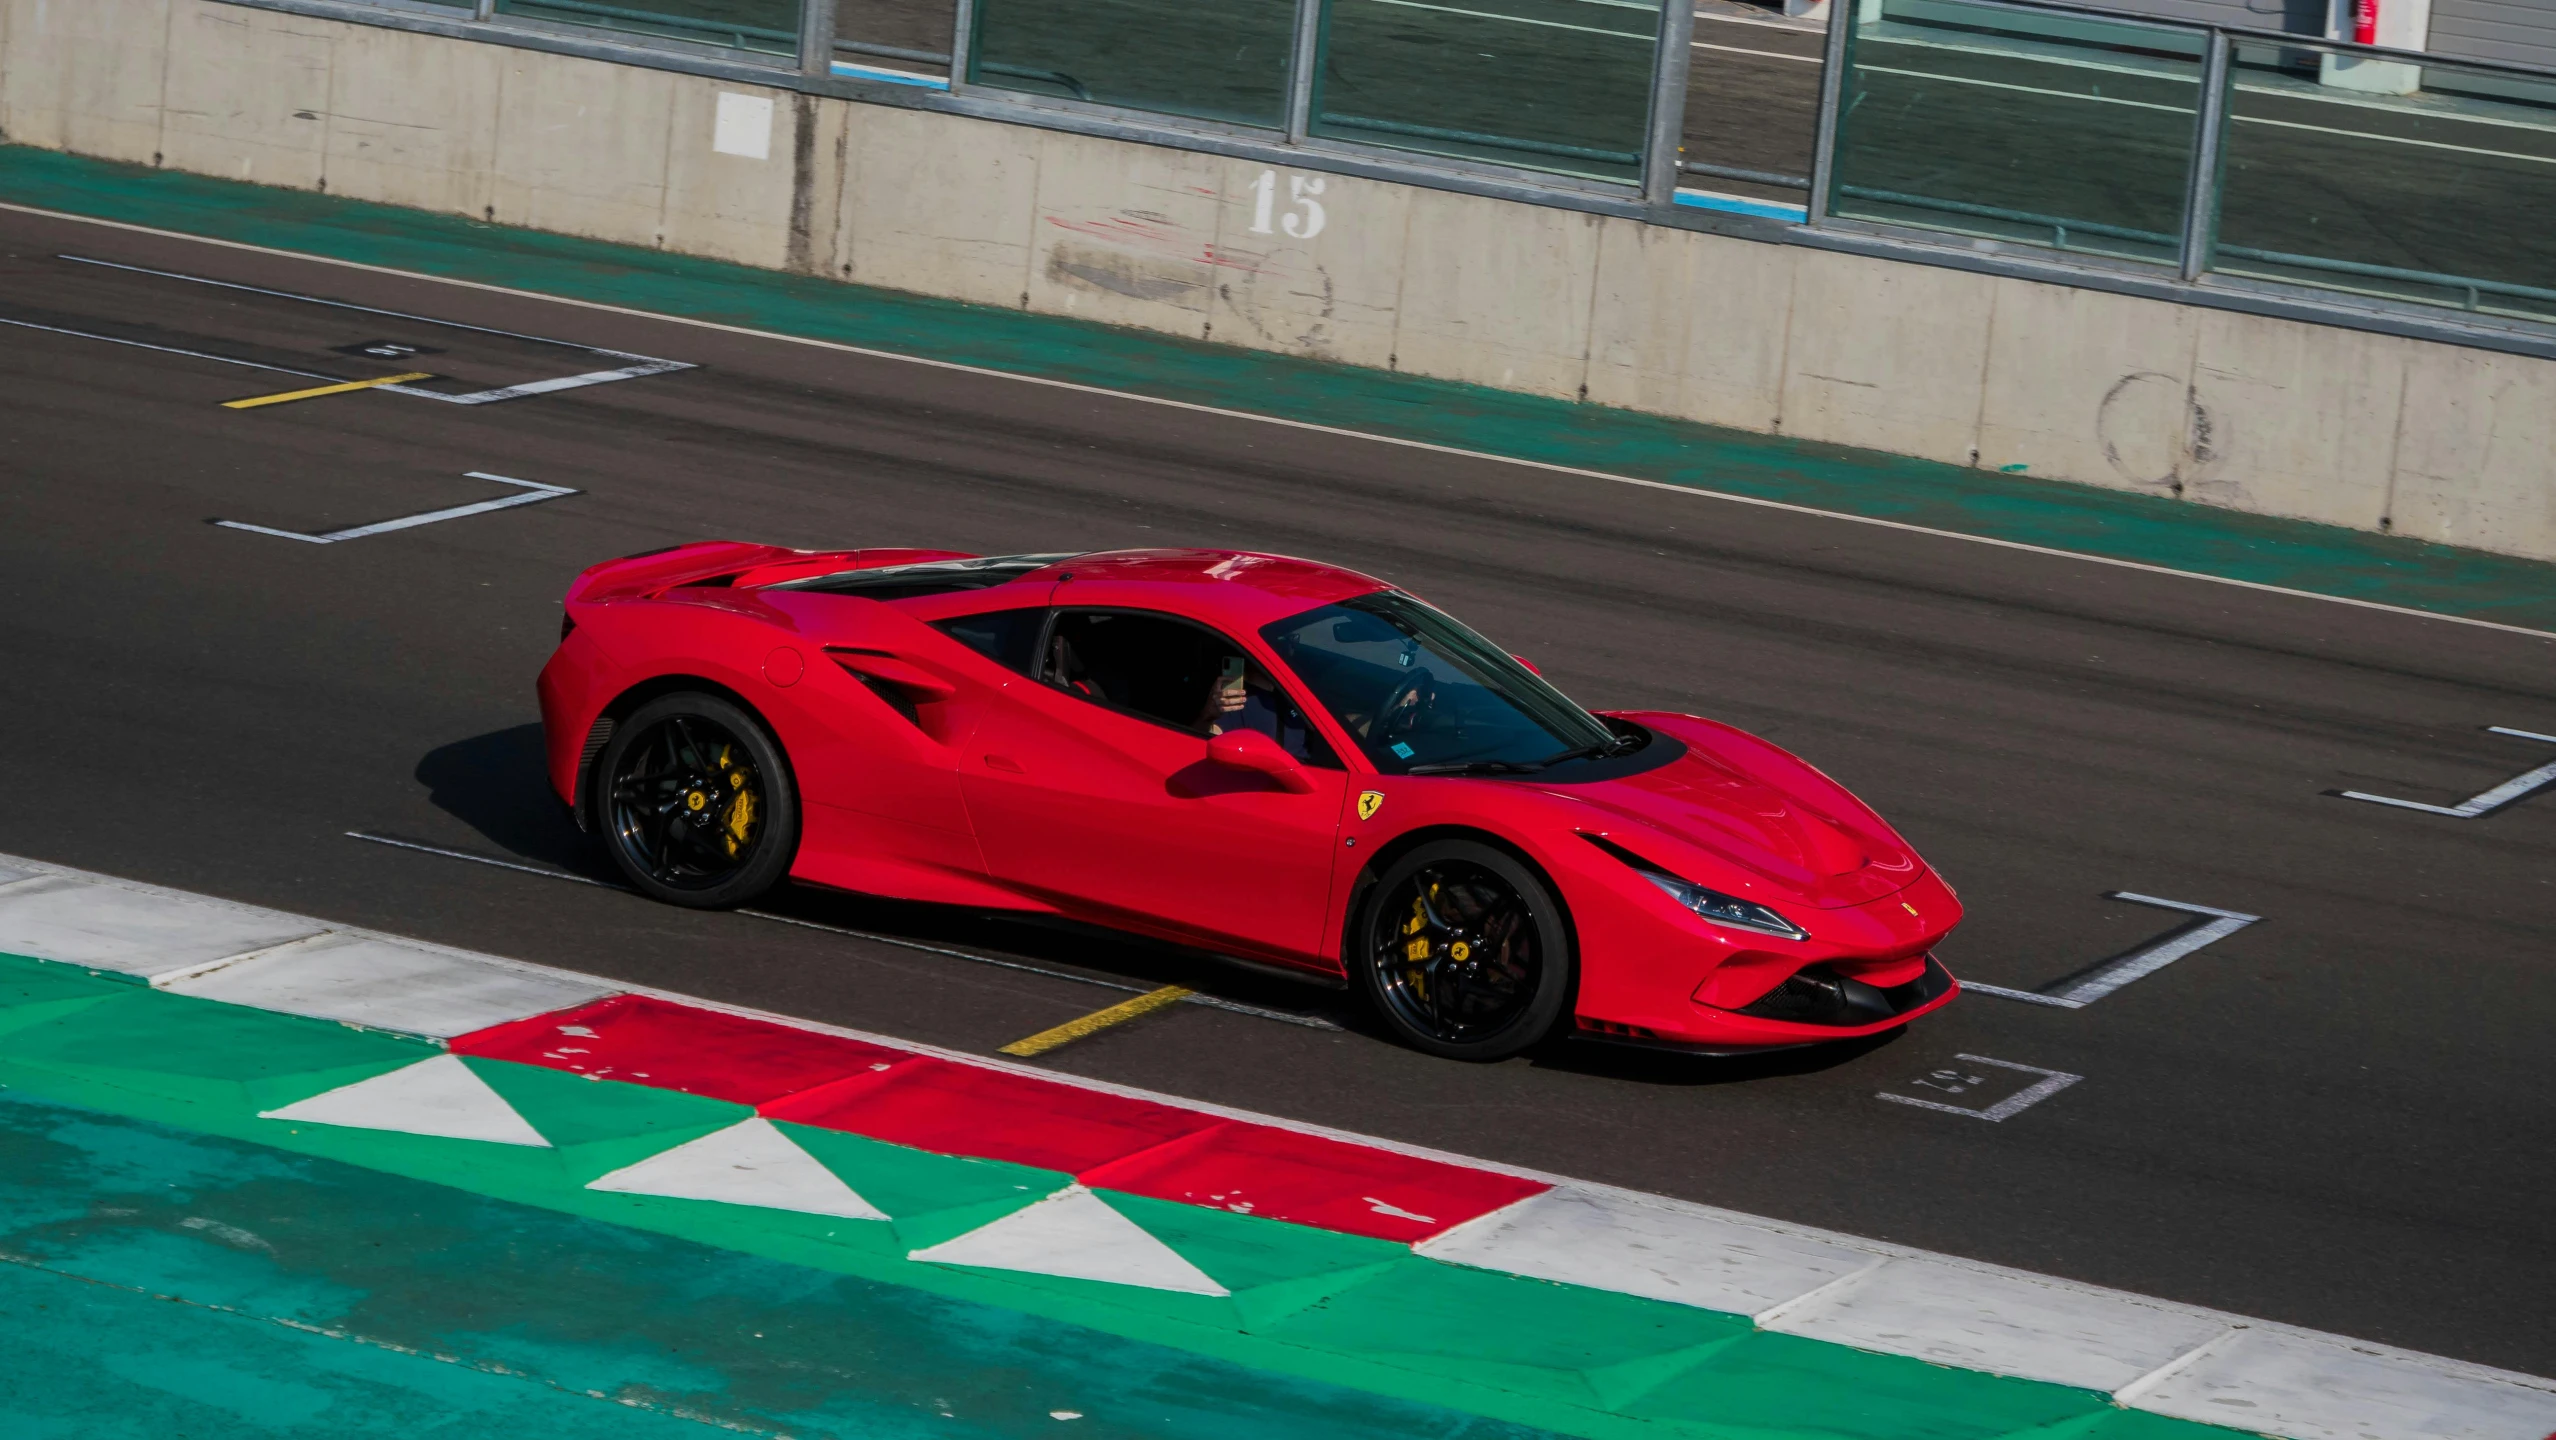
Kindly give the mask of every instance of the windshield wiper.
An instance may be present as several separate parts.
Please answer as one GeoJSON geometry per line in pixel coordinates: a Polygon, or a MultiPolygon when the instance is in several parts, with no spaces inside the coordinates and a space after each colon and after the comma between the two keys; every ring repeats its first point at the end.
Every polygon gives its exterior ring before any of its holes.
{"type": "Polygon", "coordinates": [[[1532,769],[1541,769],[1571,760],[1608,758],[1627,753],[1640,743],[1633,737],[1618,736],[1606,743],[1582,746],[1560,752],[1533,763],[1532,769]]]}
{"type": "Polygon", "coordinates": [[[1520,762],[1493,760],[1442,762],[1410,766],[1402,773],[1409,775],[1509,774],[1533,773],[1544,768],[1544,762],[1520,762]]]}
{"type": "Polygon", "coordinates": [[[1569,760],[1606,758],[1628,752],[1637,743],[1629,737],[1619,737],[1608,743],[1577,747],[1531,762],[1492,760],[1430,763],[1408,767],[1403,773],[1407,775],[1509,774],[1533,774],[1569,760]]]}

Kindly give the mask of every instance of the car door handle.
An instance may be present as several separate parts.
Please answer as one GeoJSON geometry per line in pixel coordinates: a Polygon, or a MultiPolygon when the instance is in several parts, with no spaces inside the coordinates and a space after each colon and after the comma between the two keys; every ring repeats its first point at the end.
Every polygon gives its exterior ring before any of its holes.
{"type": "Polygon", "coordinates": [[[956,686],[907,660],[884,651],[829,646],[825,653],[840,666],[858,675],[895,685],[924,701],[946,700],[956,693],[956,686]]]}
{"type": "Polygon", "coordinates": [[[1025,770],[1019,763],[1005,756],[988,753],[982,757],[988,768],[1016,774],[1024,774],[1025,770]]]}

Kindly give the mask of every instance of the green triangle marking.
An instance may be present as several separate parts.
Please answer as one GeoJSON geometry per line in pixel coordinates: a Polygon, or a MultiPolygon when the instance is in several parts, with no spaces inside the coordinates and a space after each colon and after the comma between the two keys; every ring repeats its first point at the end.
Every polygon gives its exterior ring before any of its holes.
{"type": "Polygon", "coordinates": [[[2244,1432],[2205,1423],[2183,1420],[2147,1412],[2108,1407],[2101,1412],[2009,1434],[1999,1440],[2237,1440],[2244,1432]]]}
{"type": "Polygon", "coordinates": [[[1828,1342],[1758,1331],[1659,1384],[1623,1408],[1623,1414],[1665,1420],[1708,1419],[1736,1427],[1758,1427],[1786,1434],[1805,1432],[1847,1440],[1988,1440],[2113,1410],[2108,1395],[2071,1387],[1944,1367],[1916,1359],[1865,1352],[1828,1342]]]}
{"type": "Polygon", "coordinates": [[[434,1055],[435,1047],[420,1041],[305,1018],[206,1002],[136,986],[116,986],[119,992],[37,1024],[0,1035],[0,1056],[115,1089],[229,1110],[269,1108],[434,1055]]]}
{"type": "Polygon", "coordinates": [[[45,1002],[80,996],[102,996],[129,992],[143,983],[134,978],[31,957],[0,953],[0,1011],[25,1003],[45,1002]]]}
{"type": "Polygon", "coordinates": [[[752,1109],[732,1102],[607,1079],[594,1079],[545,1067],[467,1056],[462,1060],[556,1148],[564,1175],[579,1185],[750,1117],[752,1109]]]}
{"type": "Polygon", "coordinates": [[[784,1122],[775,1126],[891,1218],[902,1250],[923,1249],[1004,1217],[1072,1183],[1070,1175],[996,1160],[946,1156],[838,1131],[784,1122]]]}
{"type": "Polygon", "coordinates": [[[1598,1384],[1583,1373],[1692,1350],[1748,1331],[1744,1318],[1636,1297],[1444,1264],[1409,1255],[1367,1279],[1264,1328],[1262,1335],[1461,1380],[1586,1404],[1599,1403],[1598,1384]]]}
{"type": "Polygon", "coordinates": [[[1384,1261],[1344,1271],[1331,1271],[1290,1280],[1282,1280],[1235,1290],[1229,1298],[1244,1332],[1265,1333],[1285,1319],[1340,1292],[1387,1272],[1395,1262],[1384,1261]]]}
{"type": "Polygon", "coordinates": [[[133,993],[135,982],[125,977],[104,975],[74,966],[14,955],[0,955],[0,1034],[26,1029],[68,1016],[108,998],[133,993]]]}
{"type": "Polygon", "coordinates": [[[1661,1385],[1747,1338],[1736,1332],[1724,1338],[1681,1349],[1591,1369],[1582,1373],[1604,1408],[1618,1411],[1661,1385]]]}
{"type": "Polygon", "coordinates": [[[1036,1195],[1017,1195],[935,1210],[917,1212],[895,1217],[892,1227],[900,1245],[900,1255],[941,1244],[1004,1218],[1045,1197],[1036,1195]]]}
{"type": "Polygon", "coordinates": [[[1160,1240],[1232,1293],[1222,1301],[1240,1329],[1263,1331],[1307,1307],[1371,1279],[1411,1257],[1408,1245],[1328,1231],[1280,1220],[1113,1191],[1095,1191],[1105,1203],[1160,1240]]]}
{"type": "Polygon", "coordinates": [[[0,1035],[43,1025],[77,1013],[111,998],[103,993],[0,1005],[0,1035]]]}
{"type": "Polygon", "coordinates": [[[1162,1241],[1230,1291],[1240,1292],[1280,1283],[1344,1274],[1410,1258],[1408,1245],[1328,1231],[1284,1221],[1107,1190],[1095,1191],[1108,1205],[1162,1241]]]}

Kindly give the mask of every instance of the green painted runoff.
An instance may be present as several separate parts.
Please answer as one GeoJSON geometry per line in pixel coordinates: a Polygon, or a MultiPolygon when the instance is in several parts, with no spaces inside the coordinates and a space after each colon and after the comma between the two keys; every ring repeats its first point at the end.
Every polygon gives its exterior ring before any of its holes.
{"type": "MultiPolygon", "coordinates": [[[[1315,1404],[1324,1418],[1291,1433],[1503,1436],[1533,1430],[1618,1440],[2006,1440],[2025,1435],[2210,1440],[2228,1431],[2126,1414],[2101,1394],[1755,1331],[1745,1317],[1430,1260],[1385,1241],[1100,1190],[1098,1199],[1233,1292],[1220,1296],[912,1260],[908,1252],[1017,1212],[1068,1181],[1052,1171],[964,1160],[792,1126],[813,1157],[891,1216],[888,1222],[587,1189],[597,1176],[743,1119],[744,1108],[676,1092],[478,1058],[463,1061],[555,1145],[499,1144],[264,1118],[261,1113],[437,1056],[435,1047],[397,1036],[103,980],[48,962],[0,955],[0,1258],[120,1288],[537,1377],[571,1391],[667,1398],[666,1413],[711,1414],[768,1359],[814,1389],[798,1410],[760,1398],[735,1413],[750,1429],[895,1435],[915,1393],[1013,1393],[1050,1372],[1049,1356],[1087,1354],[1106,1385],[1191,1416],[1225,1403],[1267,1425],[1220,1424],[1214,1433],[1285,1434],[1315,1404]],[[537,1317],[464,1323],[454,1309],[503,1303],[537,1317]],[[931,1324],[995,1343],[927,1345],[931,1324]],[[855,1327],[804,1368],[823,1325],[855,1327]],[[797,1334],[801,1349],[746,1342],[797,1334]]],[[[114,1349],[116,1334],[68,1335],[39,1317],[45,1345],[114,1349]]]]}
{"type": "Polygon", "coordinates": [[[1445,1409],[1280,1375],[1034,1317],[476,1195],[461,1189],[44,1100],[0,1090],[0,1432],[18,1440],[353,1440],[534,1435],[556,1440],[679,1440],[737,1434],[854,1440],[1010,1440],[1023,1436],[1176,1437],[1528,1440],[1539,1432],[1445,1409]]]}

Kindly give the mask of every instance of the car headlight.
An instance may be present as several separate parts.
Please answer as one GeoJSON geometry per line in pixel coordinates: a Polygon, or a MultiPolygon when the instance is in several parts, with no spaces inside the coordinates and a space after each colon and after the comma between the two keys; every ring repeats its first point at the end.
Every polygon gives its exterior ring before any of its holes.
{"type": "Polygon", "coordinates": [[[1775,935],[1796,941],[1809,939],[1809,933],[1769,907],[1646,868],[1641,873],[1680,904],[1701,917],[1718,924],[1775,935]]]}

